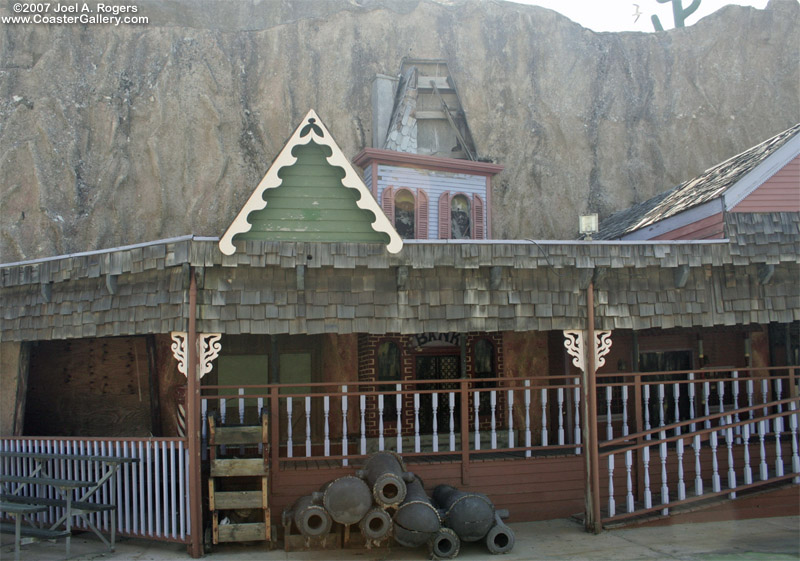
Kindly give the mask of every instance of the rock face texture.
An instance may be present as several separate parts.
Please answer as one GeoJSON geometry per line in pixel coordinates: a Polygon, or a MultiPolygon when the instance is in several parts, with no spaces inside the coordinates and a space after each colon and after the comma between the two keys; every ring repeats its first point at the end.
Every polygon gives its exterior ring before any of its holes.
{"type": "MultiPolygon", "coordinates": [[[[4,25],[0,34],[0,263],[142,242],[186,234],[221,236],[308,108],[316,110],[349,158],[371,143],[370,81],[376,73],[395,74],[403,57],[445,59],[454,74],[479,156],[506,166],[493,185],[493,238],[575,238],[578,214],[594,210],[603,216],[669,188],[800,121],[798,0],[772,0],[765,10],[730,6],[688,28],[652,34],[591,32],[550,10],[492,0],[459,2],[443,0],[334,0],[317,2],[137,0],[138,15],[150,19],[143,25],[4,25]]],[[[4,4],[0,15],[11,15],[11,3],[4,4]]]]}

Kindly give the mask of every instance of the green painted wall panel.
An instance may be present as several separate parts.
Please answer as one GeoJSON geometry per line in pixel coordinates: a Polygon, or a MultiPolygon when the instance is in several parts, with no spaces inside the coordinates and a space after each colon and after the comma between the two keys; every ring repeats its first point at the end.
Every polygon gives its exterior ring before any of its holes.
{"type": "Polygon", "coordinates": [[[248,214],[248,222],[253,226],[249,232],[237,235],[235,239],[251,239],[301,241],[348,241],[368,243],[389,243],[388,235],[373,230],[371,224],[377,219],[372,212],[358,208],[357,204],[360,194],[356,190],[344,186],[341,181],[345,174],[343,169],[329,164],[325,158],[330,154],[330,149],[312,142],[307,145],[294,147],[292,153],[297,159],[294,165],[281,169],[278,175],[283,179],[281,186],[263,192],[267,207],[248,214]]]}

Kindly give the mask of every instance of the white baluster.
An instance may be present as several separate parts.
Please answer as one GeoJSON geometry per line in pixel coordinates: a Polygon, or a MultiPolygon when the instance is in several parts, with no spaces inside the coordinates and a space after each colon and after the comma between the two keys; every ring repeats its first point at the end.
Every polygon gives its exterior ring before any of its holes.
{"type": "MultiPolygon", "coordinates": [[[[672,385],[674,401],[674,419],[675,423],[679,423],[683,420],[680,417],[680,384],[677,383],[672,385]]],[[[674,433],[676,435],[681,435],[681,427],[676,425],[674,433]]]]}
{"type": "Polygon", "coordinates": [[[794,484],[800,483],[800,454],[798,451],[798,418],[796,402],[793,401],[789,403],[789,407],[792,412],[789,417],[792,445],[792,470],[795,474],[799,474],[793,479],[794,484]]]}
{"type": "Polygon", "coordinates": [[[581,454],[581,448],[577,446],[581,443],[580,407],[581,392],[580,379],[575,377],[573,380],[576,386],[573,391],[574,401],[574,444],[576,445],[575,452],[577,454],[581,454]]]}
{"type": "Polygon", "coordinates": [[[419,410],[420,406],[419,395],[418,393],[414,393],[413,397],[414,417],[414,442],[415,440],[414,448],[415,452],[420,453],[420,445],[419,420],[419,410]]]}
{"type": "Polygon", "coordinates": [[[243,396],[245,392],[244,388],[238,388],[238,395],[240,396],[238,400],[239,418],[239,423],[244,425],[245,411],[245,400],[243,396]]]}
{"type": "Polygon", "coordinates": [[[480,391],[475,390],[473,394],[474,418],[474,450],[480,450],[481,445],[480,440],[480,424],[479,420],[480,410],[480,391]]]}
{"type": "Polygon", "coordinates": [[[718,440],[717,431],[710,432],[710,442],[712,454],[712,492],[716,493],[721,491],[721,483],[719,473],[718,457],[717,456],[718,440]]]}
{"type": "Polygon", "coordinates": [[[491,424],[491,449],[497,449],[496,421],[496,391],[492,390],[490,393],[491,424]]]}
{"type": "Polygon", "coordinates": [[[311,455],[311,396],[305,396],[305,408],[306,430],[306,457],[310,457],[311,455]]]}
{"type": "Polygon", "coordinates": [[[611,410],[612,392],[612,387],[608,385],[605,389],[606,399],[606,436],[607,440],[613,440],[612,414],[611,410]]]}
{"type": "MultiPolygon", "coordinates": [[[[750,377],[746,382],[746,387],[748,407],[752,407],[754,402],[754,381],[750,377]]],[[[749,414],[749,418],[753,421],[755,412],[753,409],[750,409],[749,414]]],[[[751,433],[756,431],[751,429],[751,433]]]]}
{"type": "MultiPolygon", "coordinates": [[[[261,415],[264,410],[263,403],[263,398],[257,398],[257,415],[259,423],[261,422],[261,415]]],[[[258,447],[258,451],[260,455],[263,451],[263,443],[259,442],[258,447]]]]}
{"type": "MultiPolygon", "coordinates": [[[[666,465],[667,455],[666,432],[661,430],[659,437],[661,441],[659,446],[661,467],[661,478],[662,482],[661,491],[661,504],[669,504],[669,492],[666,465]]],[[[668,515],[669,509],[665,508],[661,511],[663,515],[668,515]]]]}
{"type": "Polygon", "coordinates": [[[508,429],[507,434],[508,448],[515,448],[515,441],[513,423],[514,394],[513,390],[507,390],[507,421],[508,429]]]}
{"type": "MultiPolygon", "coordinates": [[[[689,407],[689,415],[691,420],[696,419],[696,406],[695,377],[695,373],[689,373],[688,377],[690,381],[688,385],[689,407]]],[[[696,432],[696,423],[692,422],[690,425],[690,432],[696,432]]]]}
{"type": "Polygon", "coordinates": [[[402,391],[402,387],[399,383],[396,386],[397,393],[396,396],[396,411],[397,415],[396,422],[397,429],[396,442],[396,450],[398,454],[401,454],[403,450],[402,447],[402,423],[401,419],[402,397],[400,391],[402,391]]]}
{"type": "Polygon", "coordinates": [[[433,451],[438,453],[439,447],[438,422],[438,393],[432,393],[432,404],[433,426],[433,451]]]}
{"type": "Polygon", "coordinates": [[[693,441],[693,446],[695,457],[695,495],[700,497],[703,493],[703,482],[701,472],[701,463],[700,459],[701,449],[701,440],[699,435],[695,434],[693,441]]]}
{"type": "Polygon", "coordinates": [[[650,475],[649,471],[650,457],[650,451],[649,446],[646,446],[642,449],[643,453],[643,461],[644,483],[644,503],[645,509],[652,508],[652,496],[650,486],[650,475]]]}
{"type": "MultiPolygon", "coordinates": [[[[723,381],[718,381],[717,383],[719,403],[719,413],[723,414],[725,411],[724,406],[725,386],[723,381]]],[[[719,420],[722,421],[722,416],[719,420]]]]}
{"type": "MultiPolygon", "coordinates": [[[[220,406],[220,425],[226,425],[227,407],[227,401],[225,398],[221,398],[219,402],[220,406]]],[[[223,456],[227,454],[227,446],[223,444],[224,445],[220,445],[220,452],[223,456]]]]}
{"type": "Polygon", "coordinates": [[[348,423],[347,425],[348,417],[348,398],[347,393],[348,389],[348,385],[343,385],[342,390],[343,394],[341,400],[342,424],[342,454],[344,457],[342,461],[342,466],[347,466],[349,462],[347,457],[349,453],[348,446],[348,423]]]}
{"type": "Polygon", "coordinates": [[[531,457],[532,434],[531,429],[530,409],[531,401],[530,380],[525,380],[524,384],[526,388],[524,392],[525,412],[525,444],[526,448],[525,457],[531,457]]]}
{"type": "Polygon", "coordinates": [[[609,481],[608,485],[609,493],[608,509],[610,518],[616,515],[615,509],[614,486],[613,477],[615,465],[614,458],[614,454],[610,454],[608,457],[608,463],[609,481]]]}
{"type": "Polygon", "coordinates": [[[628,415],[628,386],[623,384],[622,389],[622,407],[623,436],[627,436],[629,434],[628,415]]]}
{"type": "MultiPolygon", "coordinates": [[[[707,381],[703,381],[703,398],[704,412],[704,416],[708,417],[710,414],[710,406],[709,402],[710,390],[710,383],[707,381]]],[[[711,428],[711,422],[708,418],[704,423],[704,428],[711,428]]]]}
{"type": "Polygon", "coordinates": [[[360,421],[360,455],[366,455],[366,425],[365,421],[366,409],[366,395],[359,395],[360,421]]]}
{"type": "Polygon", "coordinates": [[[626,508],[629,513],[634,511],[634,501],[632,477],[632,451],[628,450],[625,455],[627,488],[626,501],[626,508]]]}
{"type": "Polygon", "coordinates": [[[746,424],[742,426],[742,436],[744,445],[743,450],[745,466],[744,467],[744,481],[745,485],[749,485],[753,483],[752,474],[752,470],[750,462],[749,437],[750,439],[750,425],[746,424]]]}
{"type": "MultiPolygon", "coordinates": [[[[728,457],[728,485],[729,489],[735,489],[737,485],[737,478],[734,467],[733,447],[734,439],[734,433],[733,429],[730,425],[732,422],[732,417],[728,415],[728,426],[725,430],[725,434],[728,457]]],[[[729,493],[729,498],[736,498],[736,491],[729,493]]]]}
{"type": "MultiPolygon", "coordinates": [[[[541,396],[542,410],[542,446],[547,446],[547,388],[542,388],[540,391],[541,396]]],[[[529,383],[527,379],[525,382],[529,383]]]]}
{"type": "Polygon", "coordinates": [[[676,448],[678,468],[678,500],[681,501],[686,499],[686,488],[684,478],[684,466],[683,462],[684,450],[684,441],[682,438],[676,441],[676,448]]]}
{"type": "Polygon", "coordinates": [[[759,443],[760,449],[760,463],[759,467],[760,477],[761,481],[768,479],[768,469],[766,461],[765,436],[766,432],[766,423],[769,421],[760,420],[758,423],[759,443]]]}
{"type": "Polygon", "coordinates": [[[292,439],[293,427],[293,399],[290,395],[286,398],[287,414],[287,457],[293,457],[293,443],[292,439]]]}
{"type": "MultiPolygon", "coordinates": [[[[650,384],[643,384],[644,418],[644,425],[645,431],[649,431],[651,429],[650,416],[650,384]]],[[[645,437],[646,440],[651,440],[652,436],[651,434],[647,434],[645,437]]]]}
{"type": "Polygon", "coordinates": [[[455,443],[454,420],[455,398],[454,392],[448,392],[449,406],[449,439],[450,451],[455,451],[455,443]]]}
{"type": "Polygon", "coordinates": [[[775,465],[776,477],[781,477],[785,474],[784,469],[784,465],[782,456],[781,435],[783,431],[783,417],[776,417],[773,422],[775,438],[775,452],[776,456],[775,465]]]}
{"type": "Polygon", "coordinates": [[[329,423],[330,407],[330,396],[326,395],[323,398],[324,428],[324,456],[326,457],[330,456],[329,423]]]}
{"type": "Polygon", "coordinates": [[[732,375],[733,379],[732,386],[733,404],[733,408],[735,412],[734,417],[734,421],[737,425],[734,430],[736,437],[736,443],[741,444],[741,437],[742,427],[738,424],[740,421],[740,415],[738,411],[739,407],[739,375],[738,371],[734,371],[732,375]]]}
{"type": "Polygon", "coordinates": [[[201,424],[202,460],[208,460],[208,417],[207,406],[208,408],[207,400],[203,399],[201,403],[201,410],[202,420],[201,424]]]}
{"type": "MultiPolygon", "coordinates": [[[[769,386],[767,378],[762,378],[761,381],[762,403],[766,404],[768,402],[769,386]]],[[[763,407],[763,416],[768,416],[768,407],[763,407]]],[[[768,426],[767,429],[768,432],[768,426]]]]}
{"type": "Polygon", "coordinates": [[[563,388],[558,388],[557,392],[558,408],[558,444],[563,446],[564,442],[564,399],[564,392],[563,388]]]}
{"type": "MultiPolygon", "coordinates": [[[[775,382],[775,401],[780,401],[782,398],[782,379],[776,377],[775,382]]],[[[782,414],[783,410],[783,406],[779,403],[777,406],[777,412],[782,414]]]]}
{"type": "Polygon", "coordinates": [[[383,419],[384,403],[384,395],[379,393],[378,398],[378,410],[379,432],[379,451],[383,451],[385,443],[384,440],[384,423],[383,419]]]}
{"type": "Polygon", "coordinates": [[[665,388],[663,383],[658,385],[658,400],[659,422],[659,427],[663,427],[665,424],[665,388]]]}

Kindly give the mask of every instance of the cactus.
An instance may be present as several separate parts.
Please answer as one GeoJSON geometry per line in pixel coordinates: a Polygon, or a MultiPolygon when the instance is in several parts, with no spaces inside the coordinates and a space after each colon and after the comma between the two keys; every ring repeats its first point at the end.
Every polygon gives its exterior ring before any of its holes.
{"type": "MultiPolygon", "coordinates": [[[[685,20],[698,9],[702,0],[693,0],[691,4],[686,8],[684,9],[682,4],[683,0],[655,0],[659,3],[665,4],[663,3],[671,2],[673,7],[674,28],[685,27],[685,20]]],[[[651,19],[652,22],[656,31],[663,31],[663,28],[657,15],[653,15],[651,19]]]]}

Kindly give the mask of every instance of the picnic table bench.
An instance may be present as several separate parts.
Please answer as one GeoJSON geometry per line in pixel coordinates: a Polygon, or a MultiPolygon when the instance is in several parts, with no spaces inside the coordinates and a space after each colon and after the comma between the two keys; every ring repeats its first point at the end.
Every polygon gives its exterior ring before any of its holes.
{"type": "MultiPolygon", "coordinates": [[[[95,455],[0,451],[0,467],[4,468],[4,459],[32,460],[36,467],[23,475],[0,474],[0,506],[0,511],[15,518],[15,524],[0,524],[0,531],[15,534],[15,556],[19,551],[21,536],[45,539],[66,537],[66,555],[70,556],[70,542],[73,516],[79,516],[89,529],[93,531],[110,550],[114,551],[116,530],[115,476],[120,464],[138,461],[134,458],[95,455]],[[98,480],[83,480],[64,477],[63,462],[100,462],[103,467],[98,480]],[[21,525],[21,517],[47,511],[52,508],[63,508],[63,514],[48,528],[21,525]],[[99,512],[110,512],[110,540],[106,539],[87,515],[99,512]],[[110,478],[112,482],[109,500],[102,502],[89,500],[110,478]],[[22,491],[32,486],[47,486],[55,489],[60,498],[40,496],[38,490],[26,494],[22,491]],[[62,463],[58,478],[52,476],[56,471],[56,463],[62,463]],[[72,499],[74,492],[83,489],[76,500],[72,499]]],[[[91,473],[97,470],[87,470],[91,473]]]]}

